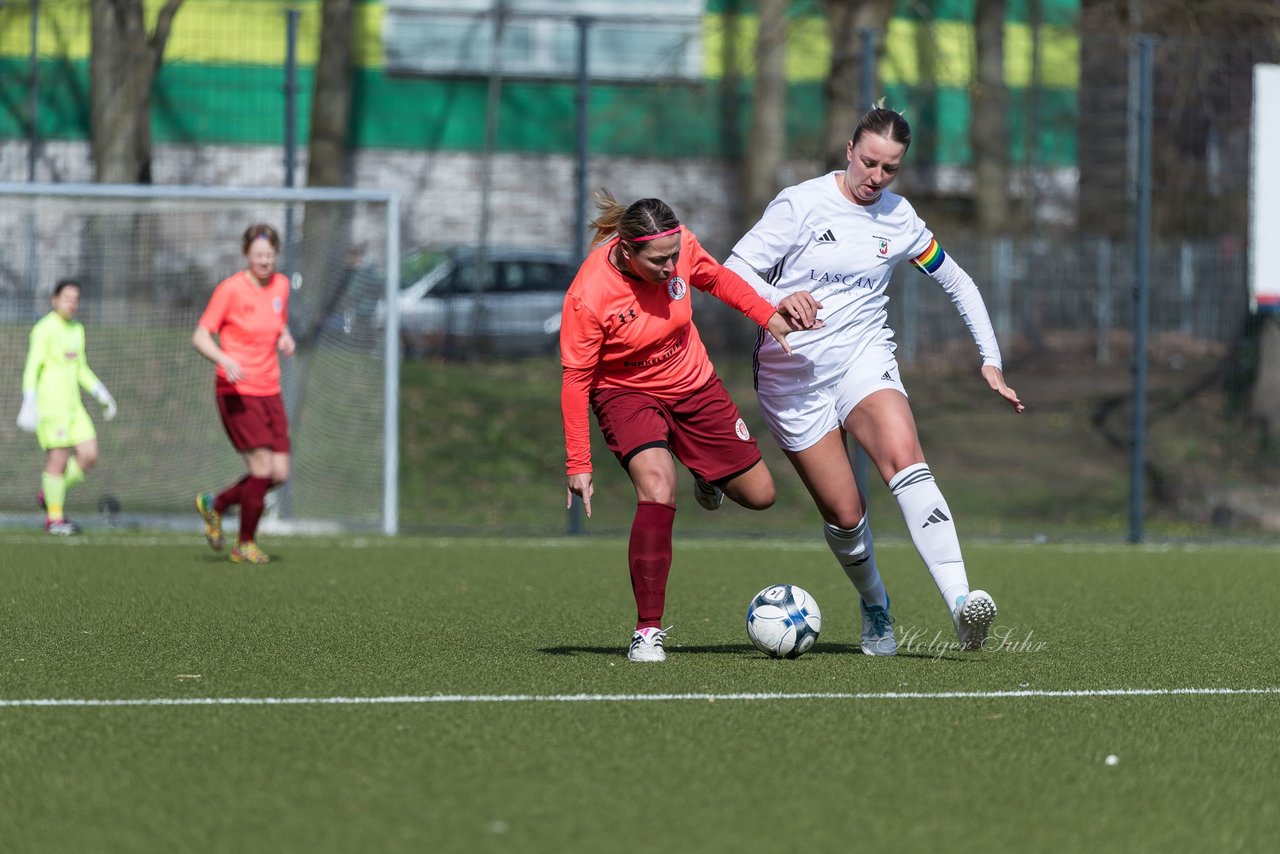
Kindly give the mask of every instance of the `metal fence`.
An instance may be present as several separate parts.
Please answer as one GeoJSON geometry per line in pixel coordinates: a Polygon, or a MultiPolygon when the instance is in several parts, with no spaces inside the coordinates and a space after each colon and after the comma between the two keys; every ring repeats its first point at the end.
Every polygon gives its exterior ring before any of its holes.
{"type": "MultiPolygon", "coordinates": [[[[917,137],[898,186],[985,290],[1005,345],[1042,345],[1056,331],[1095,332],[1099,359],[1108,359],[1107,330],[1129,328],[1137,200],[1144,189],[1151,194],[1152,328],[1229,343],[1242,327],[1249,187],[1251,76],[1255,63],[1280,61],[1280,47],[1270,43],[1162,39],[1155,43],[1152,171],[1146,188],[1138,186],[1134,39],[1109,33],[1030,30],[1032,46],[1008,57],[1009,72],[1006,193],[1010,227],[997,237],[974,232],[975,190],[965,127],[967,94],[940,56],[965,56],[966,44],[940,54],[934,48],[955,35],[923,15],[915,23],[914,61],[894,28],[872,39],[884,51],[864,91],[890,95],[914,123],[917,137]],[[912,63],[936,77],[903,83],[912,63]]],[[[660,194],[697,227],[704,244],[722,256],[737,238],[730,225],[743,204],[738,155],[751,144],[733,118],[749,110],[749,89],[721,68],[703,81],[690,80],[690,51],[672,49],[673,29],[642,63],[652,80],[618,82],[624,72],[587,76],[584,105],[565,37],[552,38],[554,67],[507,78],[497,89],[497,110],[483,111],[494,77],[475,64],[486,51],[470,50],[471,67],[408,73],[389,58],[405,52],[398,14],[418,23],[484,21],[483,2],[432,13],[427,3],[357,3],[353,172],[356,186],[402,192],[406,250],[509,239],[568,249],[581,245],[585,186],[609,185],[621,198],[660,194]],[[548,124],[539,115],[549,105],[582,111],[583,127],[562,115],[548,124]],[[703,125],[702,136],[675,142],[689,157],[668,150],[685,125],[703,125]],[[520,182],[482,180],[494,171],[519,173],[520,182]],[[397,135],[406,124],[427,128],[415,138],[397,135]],[[630,112],[616,112],[619,91],[630,112]]],[[[278,187],[292,182],[285,170],[306,152],[287,151],[289,118],[305,130],[318,39],[319,3],[189,1],[178,15],[153,104],[155,182],[278,187]],[[298,56],[297,92],[288,88],[288,56],[298,56]]],[[[68,0],[0,4],[0,180],[87,180],[92,173],[88,142],[88,4],[68,0]]],[[[893,312],[905,361],[923,359],[956,331],[923,288],[902,287],[893,312]]],[[[820,122],[810,109],[815,82],[800,78],[789,89],[787,184],[820,170],[812,152],[820,122]]],[[[558,18],[546,12],[514,20],[536,33],[540,22],[575,23],[564,33],[617,32],[617,21],[582,19],[568,9],[558,18]]],[[[706,55],[730,36],[730,20],[709,6],[702,29],[681,24],[706,55]]]]}
{"type": "MultiPolygon", "coordinates": [[[[863,90],[885,95],[910,118],[917,136],[897,186],[983,291],[1007,360],[1058,352],[1082,368],[1127,364],[1138,310],[1147,312],[1153,349],[1175,339],[1181,351],[1226,357],[1248,343],[1248,257],[1266,248],[1248,246],[1252,71],[1258,63],[1280,63],[1280,45],[1269,39],[1160,38],[1151,42],[1151,114],[1143,115],[1137,34],[1081,30],[1077,20],[1042,27],[1011,21],[1021,39],[1007,42],[1003,196],[1008,224],[997,235],[979,232],[971,128],[993,116],[973,112],[973,36],[929,16],[947,4],[917,4],[912,19],[871,35],[882,51],[863,90]],[[1143,162],[1140,129],[1150,119],[1150,159],[1143,162]],[[1134,299],[1143,283],[1151,288],[1147,308],[1134,299]]],[[[572,250],[583,239],[584,187],[608,186],[622,199],[658,196],[668,201],[716,256],[728,254],[746,197],[740,179],[751,100],[751,68],[729,68],[727,41],[740,30],[718,3],[705,3],[696,34],[705,69],[701,78],[690,71],[692,51],[666,31],[665,54],[645,58],[646,75],[591,73],[591,52],[565,39],[591,37],[593,22],[571,6],[538,15],[559,25],[542,31],[555,62],[526,75],[537,51],[505,73],[483,59],[494,52],[469,51],[464,69],[416,68],[388,28],[395,7],[410,7],[415,22],[460,18],[449,3],[356,3],[351,173],[355,187],[400,192],[405,253],[487,241],[572,250]]],[[[288,164],[305,165],[305,151],[289,152],[286,129],[294,118],[304,147],[319,29],[319,4],[188,0],[178,17],[153,101],[154,181],[222,186],[284,186],[288,164]],[[298,56],[297,88],[290,88],[285,59],[298,56]],[[285,12],[296,10],[293,45],[285,12]]],[[[0,7],[0,180],[85,181],[92,175],[88,141],[88,13],[80,0],[5,1],[0,7]],[[39,45],[32,51],[30,10],[38,9],[39,45]]],[[[925,368],[977,363],[973,345],[944,293],[905,267],[893,284],[890,315],[903,365],[925,368]]],[[[787,151],[779,187],[819,173],[823,80],[799,73],[787,88],[787,151]]],[[[755,331],[711,300],[699,303],[700,327],[716,359],[741,357],[755,331]]],[[[817,1],[793,3],[793,51],[816,56],[828,47],[817,1]]],[[[476,0],[463,17],[483,22],[485,4],[476,0]]]]}

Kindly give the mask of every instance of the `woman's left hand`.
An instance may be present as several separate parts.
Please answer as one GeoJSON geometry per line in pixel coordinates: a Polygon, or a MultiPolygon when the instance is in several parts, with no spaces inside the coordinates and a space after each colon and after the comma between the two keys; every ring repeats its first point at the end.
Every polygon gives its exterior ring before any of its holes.
{"type": "Polygon", "coordinates": [[[983,365],[981,371],[982,375],[992,390],[1010,403],[1016,413],[1024,412],[1025,408],[1015,390],[1006,384],[1001,369],[993,365],[983,365]]]}
{"type": "Polygon", "coordinates": [[[818,310],[822,308],[822,304],[818,301],[807,290],[789,294],[778,303],[777,310],[784,318],[793,321],[792,329],[806,329],[821,328],[824,324],[816,318],[818,310]]]}

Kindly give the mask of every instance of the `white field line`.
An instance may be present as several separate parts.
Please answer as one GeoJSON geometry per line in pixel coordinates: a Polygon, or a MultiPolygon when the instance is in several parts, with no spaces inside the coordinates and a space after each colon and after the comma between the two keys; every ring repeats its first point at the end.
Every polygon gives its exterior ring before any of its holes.
{"type": "MultiPolygon", "coordinates": [[[[1207,552],[1221,549],[1274,551],[1276,546],[1263,542],[1181,543],[1148,543],[1136,545],[1121,543],[1059,542],[1038,543],[1021,540],[999,541],[970,538],[974,546],[993,546],[1012,551],[1076,553],[1126,553],[1207,552]]],[[[93,547],[105,545],[144,548],[204,545],[197,526],[192,526],[190,534],[125,534],[96,530],[83,537],[53,540],[42,532],[0,531],[0,546],[41,544],[53,547],[93,547]]],[[[444,535],[405,535],[398,537],[367,536],[358,534],[343,536],[278,533],[279,539],[322,542],[328,548],[360,550],[373,549],[447,549],[462,545],[472,547],[486,545],[484,536],[464,537],[444,535]]],[[[718,551],[748,547],[754,550],[780,550],[788,553],[803,552],[826,553],[829,548],[820,539],[781,535],[773,537],[738,540],[703,537],[681,539],[678,549],[682,551],[718,551]]],[[[534,537],[522,540],[520,546],[525,549],[572,550],[626,544],[626,534],[595,536],[534,537]]],[[[884,546],[910,548],[909,541],[887,538],[884,546]]]]}
{"type": "Polygon", "coordinates": [[[152,707],[177,706],[355,705],[471,704],[494,703],[586,703],[679,702],[831,700],[841,701],[1060,698],[1156,697],[1203,696],[1280,695],[1280,687],[1259,688],[1191,688],[1044,690],[920,692],[707,693],[639,694],[488,695],[419,695],[368,697],[230,697],[91,699],[0,699],[0,708],[39,707],[152,707]]]}

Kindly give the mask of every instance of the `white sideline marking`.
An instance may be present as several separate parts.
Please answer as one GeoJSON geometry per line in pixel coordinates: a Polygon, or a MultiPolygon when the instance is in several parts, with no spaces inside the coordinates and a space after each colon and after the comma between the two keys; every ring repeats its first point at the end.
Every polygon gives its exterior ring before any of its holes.
{"type": "Polygon", "coordinates": [[[239,697],[97,699],[0,699],[0,708],[31,707],[244,706],[295,705],[385,705],[408,704],[499,703],[726,701],[980,699],[1183,696],[1260,695],[1280,695],[1280,687],[1260,688],[1194,688],[1043,690],[919,692],[724,693],[513,695],[441,695],[358,697],[239,697]]]}
{"type": "MultiPolygon", "coordinates": [[[[74,546],[182,547],[197,543],[203,545],[198,523],[187,523],[169,535],[121,533],[94,527],[84,538],[51,538],[42,531],[5,531],[14,514],[0,514],[0,545],[21,545],[42,544],[60,548],[74,546]]],[[[1017,551],[1051,551],[1070,554],[1124,553],[1210,552],[1228,548],[1238,550],[1273,550],[1274,546],[1265,542],[1152,543],[1139,544],[1057,541],[1038,543],[1025,540],[986,540],[972,536],[968,541],[977,546],[1017,551]]],[[[315,536],[296,532],[279,534],[283,538],[319,541],[327,547],[342,549],[448,549],[459,545],[478,546],[487,542],[483,535],[464,537],[441,534],[405,534],[395,537],[361,534],[315,536]]],[[[616,533],[597,536],[556,536],[534,537],[521,541],[521,547],[554,550],[570,550],[626,544],[626,533],[616,533]]],[[[826,553],[829,549],[823,541],[794,534],[779,535],[745,541],[752,549],[826,553]]],[[[742,548],[744,541],[709,537],[696,537],[681,540],[680,550],[718,552],[728,548],[742,548]]],[[[882,547],[909,547],[909,541],[886,537],[882,547]]],[[[23,527],[31,528],[28,518],[23,527]]]]}

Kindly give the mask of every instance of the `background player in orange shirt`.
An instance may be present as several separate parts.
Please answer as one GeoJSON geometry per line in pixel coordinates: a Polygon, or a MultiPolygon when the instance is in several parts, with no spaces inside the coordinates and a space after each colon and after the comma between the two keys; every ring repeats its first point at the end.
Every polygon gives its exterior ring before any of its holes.
{"type": "Polygon", "coordinates": [[[288,278],[274,271],[280,237],[270,225],[256,224],[245,230],[241,243],[248,267],[223,281],[216,288],[192,338],[195,349],[217,366],[215,390],[220,419],[234,447],[243,456],[249,473],[216,496],[204,492],[195,499],[204,524],[205,539],[214,550],[222,549],[221,515],[231,506],[240,504],[240,537],[230,556],[233,562],[263,564],[270,560],[254,542],[268,489],[286,482],[290,472],[290,442],[286,412],[281,398],[280,369],[277,352],[291,358],[296,346],[287,325],[289,288],[288,278]]]}
{"type": "Polygon", "coordinates": [[[637,661],[665,661],[661,623],[672,553],[676,474],[673,456],[694,473],[697,501],[709,510],[718,508],[725,494],[745,508],[762,510],[775,500],[774,481],[738,410],[720,382],[692,320],[691,286],[709,293],[759,323],[786,349],[787,332],[816,324],[816,301],[791,300],[786,319],[736,274],[717,263],[663,201],[649,198],[624,207],[606,191],[596,195],[593,247],[566,294],[560,337],[562,365],[562,415],[566,437],[568,502],[580,495],[589,518],[593,491],[588,408],[593,410],[607,443],[632,480],[638,500],[627,553],[638,618],[627,657],[637,661]]]}

